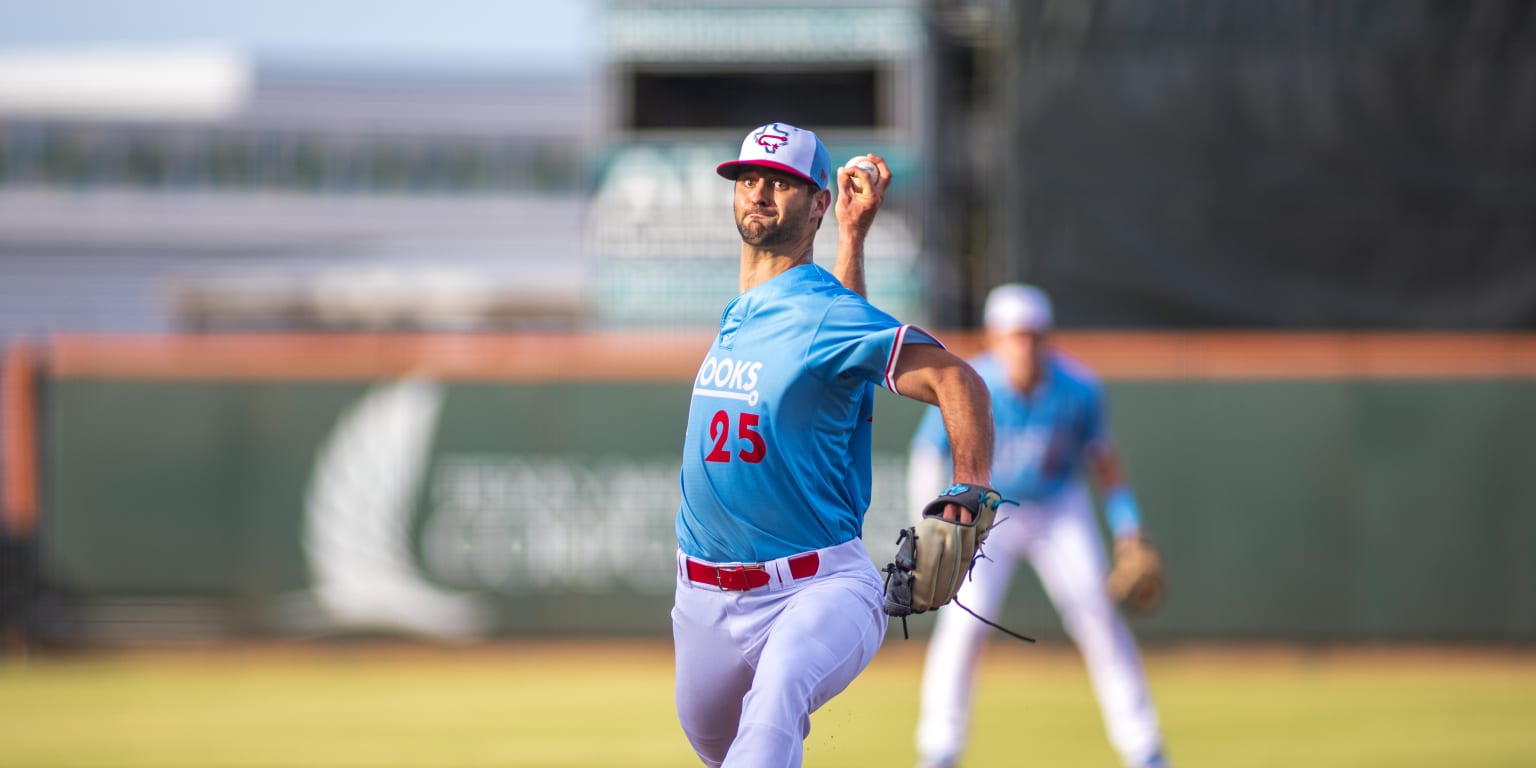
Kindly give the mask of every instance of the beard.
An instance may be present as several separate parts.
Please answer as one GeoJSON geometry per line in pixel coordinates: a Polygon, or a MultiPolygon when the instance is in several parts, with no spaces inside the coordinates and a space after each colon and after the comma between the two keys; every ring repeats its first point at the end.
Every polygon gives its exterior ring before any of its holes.
{"type": "Polygon", "coordinates": [[[760,218],[748,218],[745,214],[737,217],[737,228],[743,242],[754,247],[768,248],[798,241],[810,223],[793,221],[783,222],[760,218]]]}

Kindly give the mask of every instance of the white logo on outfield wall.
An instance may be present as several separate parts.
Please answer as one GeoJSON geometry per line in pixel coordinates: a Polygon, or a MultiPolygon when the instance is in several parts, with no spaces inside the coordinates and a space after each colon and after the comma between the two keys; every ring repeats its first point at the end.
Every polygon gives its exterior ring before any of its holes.
{"type": "Polygon", "coordinates": [[[444,394],[436,383],[409,379],[374,387],[340,419],[319,453],[307,495],[304,543],[313,580],[313,597],[333,627],[362,630],[395,630],[445,638],[482,635],[489,625],[488,609],[474,596],[446,591],[422,579],[412,553],[412,515],[444,394]]]}
{"type": "MultiPolygon", "coordinates": [[[[376,385],[342,414],[318,453],[306,498],[303,542],[312,578],[311,589],[278,604],[278,620],[290,629],[305,631],[351,630],[404,632],[445,639],[473,639],[493,629],[497,596],[625,593],[665,597],[672,591],[675,574],[673,523],[678,503],[678,463],[669,453],[663,458],[542,452],[534,445],[529,453],[432,454],[433,438],[445,394],[440,385],[419,379],[376,385]],[[420,521],[414,514],[422,483],[430,481],[420,521]]],[[[896,530],[905,522],[901,501],[905,463],[900,454],[874,456],[874,499],[866,520],[869,550],[879,564],[889,560],[896,530]]]]}
{"type": "Polygon", "coordinates": [[[624,457],[591,458],[572,456],[513,454],[445,457],[435,469],[431,490],[431,508],[423,527],[423,557],[432,575],[442,583],[510,595],[546,592],[599,593],[619,590],[660,595],[671,594],[675,571],[673,523],[678,504],[678,464],[671,460],[642,461],[624,457]]]}

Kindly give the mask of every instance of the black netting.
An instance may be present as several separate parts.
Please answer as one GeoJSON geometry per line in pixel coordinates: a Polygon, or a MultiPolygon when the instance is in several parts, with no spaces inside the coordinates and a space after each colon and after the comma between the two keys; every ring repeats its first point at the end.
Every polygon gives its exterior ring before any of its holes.
{"type": "Polygon", "coordinates": [[[1536,15],[1531,2],[1124,2],[1022,4],[1011,18],[1012,44],[1001,46],[993,85],[1002,138],[1019,164],[995,202],[1011,215],[994,217],[991,252],[998,279],[1027,279],[1047,287],[1058,299],[1062,324],[1082,326],[1536,329],[1536,15]]]}

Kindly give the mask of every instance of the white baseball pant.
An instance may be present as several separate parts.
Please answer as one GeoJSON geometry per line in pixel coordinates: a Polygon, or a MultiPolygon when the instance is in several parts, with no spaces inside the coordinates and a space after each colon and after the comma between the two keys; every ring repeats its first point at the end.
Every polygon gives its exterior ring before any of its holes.
{"type": "Polygon", "coordinates": [[[676,670],[676,705],[680,724],[703,764],[713,767],[790,768],[802,765],[804,740],[810,732],[810,714],[847,687],[874,657],[884,638],[888,622],[883,610],[883,584],[861,539],[817,551],[820,566],[814,575],[793,579],[787,558],[763,564],[769,575],[765,585],[746,591],[728,591],[690,579],[687,558],[678,553],[679,568],[672,614],[676,670]]]}

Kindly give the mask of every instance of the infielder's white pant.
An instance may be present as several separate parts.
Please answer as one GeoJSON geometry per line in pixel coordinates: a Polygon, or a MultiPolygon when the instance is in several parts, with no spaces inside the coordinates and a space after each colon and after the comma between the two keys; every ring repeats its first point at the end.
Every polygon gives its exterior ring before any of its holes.
{"type": "MultiPolygon", "coordinates": [[[[1081,651],[1102,713],[1110,742],[1128,766],[1142,766],[1162,748],[1157,714],[1147,686],[1136,641],[1104,588],[1108,565],[1103,539],[1096,525],[1091,499],[1084,487],[1070,488],[1049,504],[1004,505],[982,551],[988,556],[977,561],[972,576],[958,592],[958,600],[981,616],[996,620],[1019,560],[1026,559],[1033,565],[1066,630],[1081,651]]],[[[977,661],[992,629],[956,606],[941,608],[927,653],[917,740],[919,752],[926,761],[940,763],[958,761],[968,731],[977,661]]]]}
{"type": "Polygon", "coordinates": [[[802,764],[804,740],[810,732],[810,714],[849,685],[872,660],[884,638],[888,621],[883,611],[883,584],[861,539],[818,551],[820,563],[817,574],[794,581],[783,561],[772,561],[768,586],[744,592],[728,591],[689,580],[681,553],[672,615],[676,666],[676,703],[679,720],[695,752],[707,766],[744,766],[750,768],[798,767],[802,764]]]}

